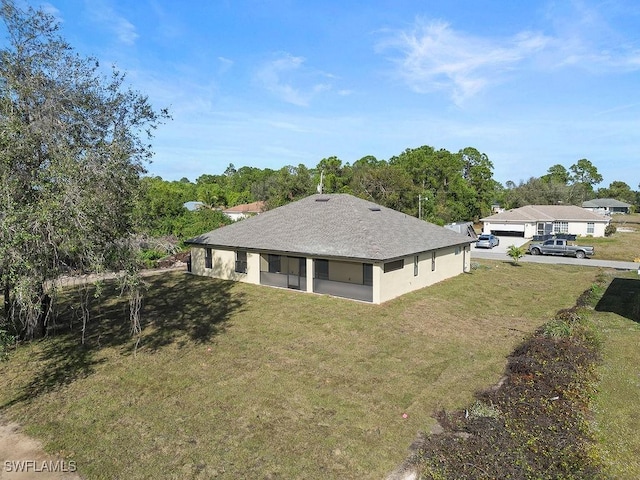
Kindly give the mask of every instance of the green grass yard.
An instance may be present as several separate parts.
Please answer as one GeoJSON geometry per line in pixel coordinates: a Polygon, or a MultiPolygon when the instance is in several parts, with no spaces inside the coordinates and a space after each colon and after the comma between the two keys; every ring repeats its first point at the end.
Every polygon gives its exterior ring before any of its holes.
{"type": "Polygon", "coordinates": [[[70,300],[60,303],[59,335],[18,348],[9,362],[0,364],[0,413],[25,425],[27,432],[43,440],[48,450],[74,460],[85,478],[305,478],[381,478],[403,460],[415,435],[433,426],[432,412],[439,408],[454,409],[468,404],[474,392],[498,381],[504,368],[506,356],[525,336],[550,319],[558,309],[573,305],[577,296],[591,285],[597,270],[572,266],[520,265],[487,261],[471,272],[378,306],[283,290],[199,278],[178,272],[149,278],[143,314],[145,325],[137,355],[132,354],[134,342],[129,335],[126,309],[108,287],[102,302],[95,301],[85,347],[79,346],[80,325],[70,300]],[[72,333],[64,332],[73,321],[72,333]]]}
{"type": "Polygon", "coordinates": [[[594,423],[599,441],[602,447],[607,473],[614,479],[640,479],[640,413],[637,409],[640,405],[640,277],[635,273],[617,274],[615,278],[596,307],[593,316],[603,342],[603,362],[599,369],[600,380],[597,394],[594,399],[594,423]]]}

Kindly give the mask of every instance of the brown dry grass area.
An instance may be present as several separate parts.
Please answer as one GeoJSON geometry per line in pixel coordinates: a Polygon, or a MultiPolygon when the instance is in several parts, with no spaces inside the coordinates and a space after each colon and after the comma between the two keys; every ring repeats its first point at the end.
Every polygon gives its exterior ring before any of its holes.
{"type": "MultiPolygon", "coordinates": [[[[95,478],[381,478],[405,458],[406,450],[418,432],[431,429],[433,411],[466,405],[476,391],[496,382],[502,374],[506,357],[524,337],[545,322],[559,309],[570,305],[594,281],[595,269],[486,261],[477,270],[378,306],[283,290],[218,281],[175,273],[150,278],[143,313],[146,322],[138,354],[134,357],[124,305],[115,295],[95,304],[86,346],[78,346],[78,321],[70,335],[61,327],[59,336],[19,348],[10,362],[0,365],[0,412],[22,423],[46,443],[47,450],[76,461],[81,475],[95,478]]],[[[74,313],[71,302],[60,305],[61,325],[68,325],[74,313]]]]}

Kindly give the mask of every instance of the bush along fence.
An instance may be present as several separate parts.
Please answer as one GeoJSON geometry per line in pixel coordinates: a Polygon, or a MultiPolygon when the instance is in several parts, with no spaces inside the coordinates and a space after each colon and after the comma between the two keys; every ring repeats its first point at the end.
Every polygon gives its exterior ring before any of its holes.
{"type": "Polygon", "coordinates": [[[579,297],[574,307],[557,312],[554,318],[522,343],[509,357],[504,377],[497,385],[476,395],[475,403],[465,410],[452,412],[441,411],[435,415],[438,425],[431,435],[421,435],[411,447],[412,453],[405,463],[387,478],[456,479],[597,479],[603,476],[597,447],[589,426],[589,404],[597,381],[595,369],[600,359],[600,344],[587,319],[587,313],[601,295],[608,280],[604,275],[599,275],[591,288],[579,297]]]}

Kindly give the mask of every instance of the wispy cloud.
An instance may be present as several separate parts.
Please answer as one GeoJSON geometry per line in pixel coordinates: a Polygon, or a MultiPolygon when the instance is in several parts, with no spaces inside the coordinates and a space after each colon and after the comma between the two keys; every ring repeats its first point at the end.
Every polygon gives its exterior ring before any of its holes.
{"type": "Polygon", "coordinates": [[[104,2],[91,0],[85,2],[87,9],[91,16],[92,20],[102,25],[112,31],[120,42],[126,45],[133,45],[139,36],[134,25],[125,18],[117,13],[111,6],[104,2]]]}
{"type": "Polygon", "coordinates": [[[442,90],[448,92],[456,103],[460,103],[491,85],[501,80],[501,74],[513,68],[532,54],[546,47],[550,39],[542,34],[531,32],[524,32],[507,39],[489,39],[470,35],[455,30],[447,23],[439,21],[428,23],[419,20],[411,31],[394,32],[377,46],[380,51],[397,51],[400,55],[393,60],[398,64],[398,74],[415,91],[422,93],[442,90]]]}
{"type": "Polygon", "coordinates": [[[308,106],[313,98],[323,92],[331,89],[331,84],[318,81],[319,78],[331,78],[331,75],[314,71],[305,67],[305,59],[288,53],[281,53],[275,58],[263,64],[257,72],[256,79],[264,88],[284,101],[299,106],[308,106]]]}
{"type": "Polygon", "coordinates": [[[417,93],[444,91],[458,104],[486,89],[505,81],[507,73],[532,67],[550,70],[577,68],[591,73],[610,74],[640,70],[640,37],[632,37],[614,26],[621,18],[628,22],[640,15],[621,8],[613,10],[606,5],[594,5],[577,0],[570,2],[550,2],[540,20],[545,31],[521,31],[507,37],[484,37],[457,30],[447,22],[418,19],[410,29],[388,31],[377,46],[378,52],[388,54],[397,67],[395,74],[417,93]]]}
{"type": "Polygon", "coordinates": [[[618,10],[612,5],[589,5],[584,2],[577,0],[566,4],[550,4],[545,14],[556,33],[555,48],[550,54],[559,67],[576,67],[595,73],[609,73],[634,71],[640,69],[640,51],[638,38],[628,38],[615,24],[618,16],[632,22],[635,17],[636,22],[640,12],[634,12],[626,9],[618,10]]]}

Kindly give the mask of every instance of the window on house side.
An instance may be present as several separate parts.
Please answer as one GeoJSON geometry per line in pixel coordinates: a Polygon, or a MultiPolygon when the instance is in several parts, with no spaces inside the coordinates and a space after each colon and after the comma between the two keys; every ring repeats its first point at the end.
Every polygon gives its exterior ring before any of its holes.
{"type": "Polygon", "coordinates": [[[415,256],[414,257],[414,276],[418,276],[419,270],[419,256],[417,255],[415,256]]]}
{"type": "Polygon", "coordinates": [[[588,222],[587,225],[587,234],[594,234],[595,226],[593,222],[588,222]]]}
{"type": "Polygon", "coordinates": [[[245,251],[236,251],[236,255],[235,270],[236,273],[247,273],[247,252],[245,251]]]}
{"type": "Polygon", "coordinates": [[[384,266],[384,273],[388,273],[392,271],[399,270],[404,268],[404,258],[399,260],[385,263],[384,266]]]}
{"type": "Polygon", "coordinates": [[[432,271],[435,271],[436,269],[436,253],[434,250],[432,253],[432,271]]]}
{"type": "Polygon", "coordinates": [[[556,233],[568,233],[568,222],[564,221],[555,221],[557,222],[553,222],[553,232],[556,233]]]}
{"type": "Polygon", "coordinates": [[[212,269],[212,249],[210,248],[205,248],[205,268],[208,269],[212,269]]]}
{"type": "Polygon", "coordinates": [[[363,264],[363,285],[368,286],[372,286],[373,284],[373,265],[371,264],[363,264]]]}

